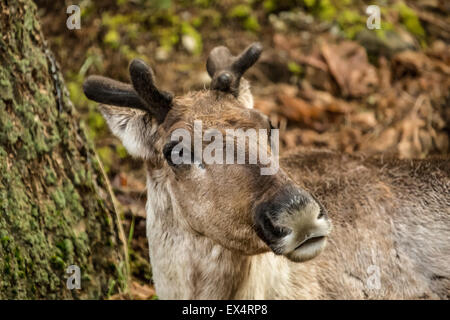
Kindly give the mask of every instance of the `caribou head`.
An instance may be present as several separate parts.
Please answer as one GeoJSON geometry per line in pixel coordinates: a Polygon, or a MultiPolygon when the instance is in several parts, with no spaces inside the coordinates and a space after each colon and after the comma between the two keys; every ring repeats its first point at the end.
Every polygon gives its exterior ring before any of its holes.
{"type": "MultiPolygon", "coordinates": [[[[183,230],[211,240],[230,250],[247,255],[259,254],[270,250],[293,261],[301,262],[315,257],[324,249],[331,225],[324,208],[312,195],[295,184],[281,168],[272,174],[261,175],[261,168],[267,166],[258,160],[254,163],[226,161],[238,157],[238,150],[249,159],[258,150],[273,158],[273,148],[262,140],[229,150],[225,143],[216,145],[211,155],[215,160],[222,157],[223,161],[209,162],[202,159],[203,154],[196,151],[193,141],[180,141],[179,136],[174,140],[174,132],[187,132],[195,136],[196,123],[200,123],[203,136],[200,142],[206,153],[208,149],[206,142],[226,137],[233,144],[241,138],[251,140],[245,130],[270,130],[271,126],[268,117],[253,108],[253,100],[248,83],[242,76],[258,59],[263,49],[258,42],[247,47],[240,55],[234,56],[223,46],[214,48],[208,57],[206,68],[212,79],[209,89],[191,93],[178,97],[156,87],[153,70],[141,60],[136,59],[131,62],[129,69],[131,85],[100,76],[90,76],[84,83],[84,92],[89,99],[102,103],[99,107],[111,130],[122,142],[131,155],[142,158],[147,166],[149,185],[158,190],[165,190],[167,199],[165,208],[171,212],[169,224],[175,221],[183,230]],[[194,160],[189,162],[174,161],[174,157],[194,160]]],[[[151,206],[159,201],[148,199],[151,206]]]]}

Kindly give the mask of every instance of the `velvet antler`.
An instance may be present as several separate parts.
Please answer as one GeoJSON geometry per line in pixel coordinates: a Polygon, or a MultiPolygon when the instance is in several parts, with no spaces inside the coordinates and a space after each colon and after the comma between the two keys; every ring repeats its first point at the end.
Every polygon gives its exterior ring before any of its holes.
{"type": "Polygon", "coordinates": [[[211,52],[207,60],[206,68],[212,79],[211,85],[211,89],[218,90],[231,93],[237,97],[239,94],[239,86],[241,77],[258,59],[262,51],[262,45],[259,43],[254,43],[249,46],[238,56],[234,56],[230,53],[229,49],[223,46],[215,47],[211,52]]]}
{"type": "Polygon", "coordinates": [[[129,69],[132,85],[124,83],[108,78],[96,75],[90,76],[86,79],[83,85],[83,89],[86,96],[92,100],[101,103],[139,109],[146,111],[153,115],[159,123],[163,122],[167,113],[171,107],[173,96],[172,94],[158,89],[154,82],[154,75],[152,69],[139,59],[134,59],[131,63],[129,69]]]}

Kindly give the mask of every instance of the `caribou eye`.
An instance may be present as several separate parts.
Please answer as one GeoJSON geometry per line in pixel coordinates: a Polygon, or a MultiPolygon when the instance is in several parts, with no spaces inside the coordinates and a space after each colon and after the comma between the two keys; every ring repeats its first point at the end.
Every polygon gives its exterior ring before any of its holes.
{"type": "Polygon", "coordinates": [[[176,141],[172,141],[168,143],[163,147],[163,153],[164,157],[169,165],[173,167],[188,166],[194,163],[194,154],[189,148],[181,147],[180,142],[176,141]],[[183,153],[188,152],[188,157],[187,159],[183,153]],[[173,149],[177,146],[177,150],[173,149]]]}
{"type": "MultiPolygon", "coordinates": [[[[169,165],[172,166],[176,166],[176,165],[173,161],[172,154],[173,148],[179,143],[175,141],[173,141],[168,143],[163,147],[163,153],[164,157],[169,165]]],[[[183,155],[183,149],[181,149],[180,152],[179,156],[182,157],[183,155]]]]}

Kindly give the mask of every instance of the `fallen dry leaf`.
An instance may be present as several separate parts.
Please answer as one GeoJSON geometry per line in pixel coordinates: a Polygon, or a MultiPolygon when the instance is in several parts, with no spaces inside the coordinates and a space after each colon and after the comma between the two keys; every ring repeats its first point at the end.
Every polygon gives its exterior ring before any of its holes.
{"type": "Polygon", "coordinates": [[[143,285],[139,283],[136,281],[132,281],[132,282],[127,293],[123,293],[115,294],[108,299],[113,300],[148,300],[152,299],[155,295],[156,294],[154,288],[148,285],[143,285]]]}
{"type": "Polygon", "coordinates": [[[420,142],[419,135],[419,129],[425,124],[423,120],[415,116],[405,119],[401,122],[401,139],[398,145],[399,158],[416,158],[422,156],[422,146],[420,142]]]}
{"type": "Polygon", "coordinates": [[[148,300],[152,298],[155,294],[155,292],[154,288],[147,285],[142,285],[135,281],[133,281],[130,288],[130,294],[134,299],[143,300],[148,300]]]}
{"type": "Polygon", "coordinates": [[[306,124],[310,124],[311,120],[315,120],[319,119],[323,116],[324,110],[321,106],[313,105],[308,103],[302,99],[285,95],[279,95],[278,98],[282,105],[281,111],[284,116],[289,119],[298,122],[302,122],[306,124]]]}
{"type": "Polygon", "coordinates": [[[345,41],[339,44],[333,44],[329,45],[325,41],[322,45],[321,50],[322,54],[328,65],[330,71],[340,88],[343,96],[361,97],[373,91],[376,86],[378,86],[378,78],[375,67],[369,63],[366,51],[363,47],[354,42],[349,41],[345,41]]]}
{"type": "Polygon", "coordinates": [[[255,99],[254,104],[254,108],[258,110],[267,115],[269,115],[273,113],[278,111],[278,107],[273,100],[267,99],[255,99]]]}
{"type": "Polygon", "coordinates": [[[428,59],[425,54],[421,52],[411,51],[404,51],[395,55],[392,60],[392,68],[396,78],[399,78],[403,76],[408,74],[413,75],[419,75],[422,71],[426,69],[428,63],[428,59]]]}
{"type": "Polygon", "coordinates": [[[324,91],[316,90],[309,88],[307,94],[310,100],[313,101],[313,104],[318,106],[327,111],[335,113],[350,113],[353,109],[352,105],[345,101],[341,99],[335,97],[328,92],[324,91]]]}
{"type": "Polygon", "coordinates": [[[350,117],[351,122],[359,126],[364,130],[366,130],[374,128],[377,124],[378,123],[376,119],[375,115],[376,114],[372,111],[368,112],[364,112],[355,114],[350,117]]]}
{"type": "Polygon", "coordinates": [[[392,128],[388,128],[382,132],[378,136],[373,139],[369,139],[366,143],[361,145],[361,150],[365,152],[388,153],[392,153],[397,145],[398,139],[399,134],[397,129],[390,127],[392,128]]]}

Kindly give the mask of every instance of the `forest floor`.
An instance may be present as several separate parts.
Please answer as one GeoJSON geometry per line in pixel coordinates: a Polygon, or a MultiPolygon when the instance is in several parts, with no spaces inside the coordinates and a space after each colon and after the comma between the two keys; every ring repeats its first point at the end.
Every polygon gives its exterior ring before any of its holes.
{"type": "Polygon", "coordinates": [[[132,58],[140,57],[154,67],[160,88],[180,94],[207,86],[209,79],[205,68],[206,56],[215,45],[226,45],[235,55],[255,40],[261,42],[265,48],[259,62],[245,76],[251,81],[256,108],[270,116],[273,123],[279,124],[282,150],[299,145],[370,154],[382,153],[403,158],[422,158],[432,156],[449,156],[450,115],[450,4],[445,1],[383,1],[380,30],[367,30],[365,8],[369,3],[355,0],[341,1],[324,0],[310,1],[225,1],[197,0],[192,2],[163,0],[153,2],[120,0],[80,1],[82,12],[80,30],[67,30],[66,25],[67,16],[64,2],[36,0],[40,13],[43,30],[64,74],[71,98],[87,125],[110,179],[122,213],[124,227],[129,242],[132,279],[129,293],[114,298],[150,299],[154,297],[145,228],[145,176],[141,161],[131,158],[117,139],[110,134],[94,103],[88,101],[82,93],[82,81],[89,74],[99,74],[128,82],[128,63],[132,58]]]}

